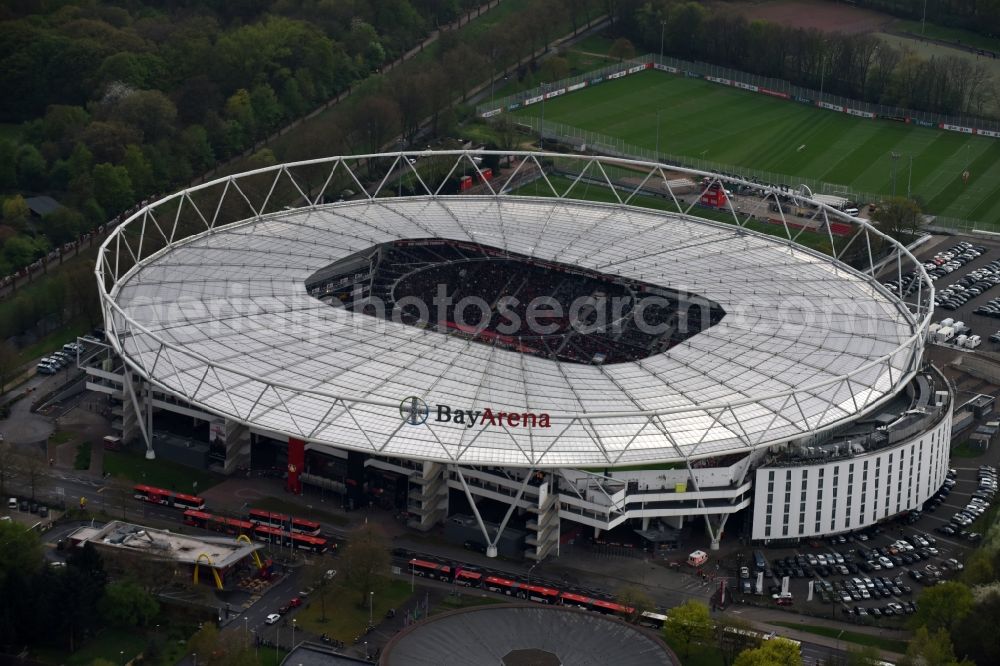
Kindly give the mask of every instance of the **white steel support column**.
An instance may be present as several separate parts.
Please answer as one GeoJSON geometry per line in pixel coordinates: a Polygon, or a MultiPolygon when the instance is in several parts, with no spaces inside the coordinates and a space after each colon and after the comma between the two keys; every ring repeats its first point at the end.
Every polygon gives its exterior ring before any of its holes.
{"type": "MultiPolygon", "coordinates": [[[[717,550],[719,546],[719,542],[724,531],[724,528],[732,512],[727,512],[720,515],[719,530],[717,539],[713,539],[710,549],[717,550]]],[[[750,470],[751,466],[751,461],[753,454],[747,458],[742,472],[736,481],[735,486],[738,487],[743,485],[750,470]]],[[[730,505],[735,504],[739,497],[734,495],[730,500],[730,505]]],[[[751,521],[752,519],[752,509],[751,511],[751,521]]]]}
{"type": "Polygon", "coordinates": [[[155,459],[155,453],[152,448],[152,439],[154,431],[153,426],[153,387],[149,382],[145,382],[145,407],[146,429],[148,446],[146,455],[148,459],[155,459]]]}
{"type": "MultiPolygon", "coordinates": [[[[706,513],[704,516],[707,530],[710,537],[710,550],[718,550],[720,546],[721,527],[718,532],[712,530],[711,517],[706,513]]],[[[696,492],[700,493],[700,489],[690,464],[690,458],[685,461],[691,482],[694,487],[696,492]]],[[[699,509],[704,507],[704,501],[699,497],[696,502],[699,509]]]]}
{"type": "Polygon", "coordinates": [[[131,377],[131,372],[126,366],[123,371],[122,379],[125,390],[129,397],[136,416],[138,425],[147,449],[146,454],[146,458],[151,460],[155,458],[155,453],[152,446],[151,434],[146,425],[142,407],[140,405],[135,392],[131,377]]]}
{"type": "Polygon", "coordinates": [[[455,470],[458,475],[464,491],[480,528],[487,543],[487,557],[493,558],[497,557],[497,544],[513,512],[521,498],[535,468],[528,470],[499,527],[495,536],[491,538],[475,503],[474,498],[463,474],[460,466],[456,466],[455,470]]]}

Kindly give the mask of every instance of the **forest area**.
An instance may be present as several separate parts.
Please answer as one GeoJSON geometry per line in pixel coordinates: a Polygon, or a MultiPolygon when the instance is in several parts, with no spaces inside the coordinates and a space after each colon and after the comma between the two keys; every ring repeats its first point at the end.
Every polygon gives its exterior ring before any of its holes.
{"type": "MultiPolygon", "coordinates": [[[[847,34],[792,27],[761,21],[749,21],[742,16],[712,9],[701,3],[682,0],[616,0],[615,4],[615,33],[632,41],[639,51],[659,52],[662,38],[663,54],[687,60],[701,61],[764,76],[786,80],[794,84],[831,94],[872,103],[943,114],[983,116],[1000,92],[985,64],[954,56],[925,58],[910,50],[893,46],[871,34],[847,34]]],[[[991,10],[993,17],[1000,16],[1000,4],[991,10]]]]}
{"type": "MultiPolygon", "coordinates": [[[[336,154],[376,151],[401,135],[408,144],[429,118],[431,136],[447,132],[470,111],[453,103],[463,100],[470,89],[565,32],[582,26],[605,9],[599,0],[506,0],[462,29],[442,32],[426,51],[386,74],[382,68],[464,13],[489,3],[484,0],[249,0],[241,2],[24,0],[0,5],[0,81],[11,93],[0,100],[0,280],[121,216],[137,204],[177,189],[250,150],[243,167],[336,154]],[[330,114],[264,148],[262,141],[290,123],[320,108],[347,90],[352,94],[330,114]],[[43,195],[54,198],[60,206],[42,217],[32,212],[25,200],[43,195]]],[[[79,291],[63,283],[44,298],[15,297],[10,317],[0,317],[0,340],[29,333],[44,319],[52,326],[79,311],[79,291]]]]}

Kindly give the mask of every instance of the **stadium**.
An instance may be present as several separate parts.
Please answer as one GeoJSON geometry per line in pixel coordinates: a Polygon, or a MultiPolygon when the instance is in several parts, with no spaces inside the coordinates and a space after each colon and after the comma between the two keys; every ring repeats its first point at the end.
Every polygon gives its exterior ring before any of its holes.
{"type": "Polygon", "coordinates": [[[951,422],[951,388],[922,357],[933,297],[932,282],[907,249],[868,224],[812,199],[807,188],[789,190],[652,162],[547,153],[443,151],[338,157],[270,167],[205,183],[149,204],[115,229],[102,246],[96,271],[107,337],[106,349],[85,360],[89,388],[109,395],[123,440],[142,442],[149,457],[180,455],[170,441],[178,435],[202,441],[206,460],[228,474],[245,467],[280,469],[290,491],[338,492],[349,508],[378,505],[405,511],[410,526],[424,530],[470,513],[488,555],[505,549],[538,561],[557,552],[566,539],[625,528],[658,545],[689,523],[704,525],[704,539],[716,549],[731,518],[738,515],[737,535],[764,543],[849,532],[920,506],[945,480],[951,422]],[[827,254],[798,243],[807,227],[829,239],[827,254]],[[882,286],[886,274],[903,278],[896,293],[882,286]],[[526,535],[512,545],[502,540],[509,526],[526,535]],[[656,196],[663,211],[632,204],[656,196]],[[809,219],[785,217],[787,201],[809,219]],[[764,220],[771,233],[753,230],[764,220]]]}

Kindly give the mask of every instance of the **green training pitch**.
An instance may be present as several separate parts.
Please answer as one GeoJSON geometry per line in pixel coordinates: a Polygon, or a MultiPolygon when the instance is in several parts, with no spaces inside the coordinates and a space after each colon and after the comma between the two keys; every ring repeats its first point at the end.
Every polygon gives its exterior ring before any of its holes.
{"type": "MultiPolygon", "coordinates": [[[[795,177],[815,179],[861,192],[887,196],[892,192],[892,152],[900,155],[896,162],[896,193],[905,195],[909,185],[928,213],[974,221],[979,228],[990,227],[1000,229],[1000,140],[880,120],[864,119],[743,91],[702,80],[648,71],[554,98],[545,102],[545,119],[604,134],[651,150],[655,148],[657,115],[660,111],[660,153],[694,160],[701,158],[723,165],[767,171],[787,176],[786,184],[795,185],[795,177]],[[962,173],[967,169],[971,176],[967,185],[962,183],[962,173]]],[[[540,103],[516,112],[536,117],[542,113],[540,103]]]]}

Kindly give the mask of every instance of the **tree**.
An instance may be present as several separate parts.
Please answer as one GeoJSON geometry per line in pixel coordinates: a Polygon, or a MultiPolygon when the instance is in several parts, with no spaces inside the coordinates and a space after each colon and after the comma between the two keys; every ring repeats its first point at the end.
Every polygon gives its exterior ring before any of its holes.
{"type": "Polygon", "coordinates": [[[39,151],[33,145],[23,145],[18,149],[16,169],[18,184],[23,189],[36,191],[44,189],[47,165],[45,159],[39,151]]]}
{"type": "Polygon", "coordinates": [[[635,57],[635,49],[631,41],[625,38],[620,38],[615,40],[615,41],[609,49],[608,55],[621,61],[625,59],[630,59],[635,57]]]}
{"type": "Polygon", "coordinates": [[[568,77],[570,72],[570,67],[569,62],[566,58],[559,56],[553,56],[542,63],[540,71],[540,78],[547,82],[554,82],[568,77]]]}
{"type": "Polygon", "coordinates": [[[97,605],[102,617],[111,624],[118,627],[126,627],[147,626],[150,622],[159,612],[159,604],[152,596],[134,581],[127,580],[110,583],[106,586],[103,597],[97,605]]]}
{"type": "Polygon", "coordinates": [[[883,662],[881,655],[878,649],[872,646],[860,646],[856,648],[853,647],[848,649],[847,663],[846,666],[875,666],[883,662]]]}
{"type": "Polygon", "coordinates": [[[799,646],[791,641],[778,637],[765,642],[759,647],[741,652],[735,661],[733,666],[802,666],[802,659],[799,646]]]}
{"type": "Polygon", "coordinates": [[[19,193],[5,200],[2,207],[3,215],[3,219],[6,224],[14,226],[24,223],[28,218],[30,214],[30,210],[24,198],[19,193]]]}
{"type": "Polygon", "coordinates": [[[617,597],[617,602],[622,605],[633,610],[626,619],[631,622],[635,622],[643,612],[649,611],[655,608],[655,604],[650,596],[642,589],[636,586],[624,586],[618,590],[617,597]]]}
{"type": "Polygon", "coordinates": [[[111,117],[129,126],[139,129],[147,142],[152,143],[161,138],[168,136],[173,130],[177,116],[177,110],[174,104],[168,97],[158,90],[141,90],[131,92],[123,96],[114,106],[111,112],[111,117]]]}
{"type": "Polygon", "coordinates": [[[326,575],[327,568],[322,560],[315,560],[306,568],[305,578],[317,593],[321,608],[321,615],[320,622],[326,622],[328,618],[326,614],[326,594],[332,578],[326,575]]]}
{"type": "Polygon", "coordinates": [[[914,628],[924,627],[930,631],[935,631],[942,629],[949,631],[964,619],[971,611],[973,604],[973,596],[971,590],[964,584],[953,581],[948,581],[941,584],[925,588],[919,598],[918,611],[910,618],[910,626],[914,628]]]}
{"type": "Polygon", "coordinates": [[[352,536],[340,557],[342,568],[341,575],[347,588],[356,593],[359,607],[367,606],[371,592],[378,592],[385,584],[390,562],[389,548],[384,536],[374,524],[365,524],[352,536]]]}
{"type": "Polygon", "coordinates": [[[75,210],[63,206],[43,217],[44,232],[54,246],[58,247],[69,241],[75,240],[86,227],[86,222],[82,214],[75,210]]]}
{"type": "Polygon", "coordinates": [[[53,635],[63,637],[70,650],[75,650],[79,640],[94,631],[100,624],[100,615],[97,610],[98,603],[103,595],[107,579],[102,559],[92,544],[87,543],[81,548],[73,548],[67,559],[67,566],[60,576],[61,582],[57,607],[57,616],[50,624],[49,632],[53,635]]]}
{"type": "Polygon", "coordinates": [[[740,618],[729,616],[722,616],[715,624],[715,642],[722,654],[725,666],[731,666],[739,654],[746,650],[758,647],[761,642],[757,637],[757,632],[752,631],[753,627],[750,623],[740,618]]]}
{"type": "Polygon", "coordinates": [[[19,454],[15,457],[15,464],[18,475],[24,479],[30,488],[31,495],[30,496],[33,501],[36,499],[36,494],[44,488],[50,480],[47,474],[48,463],[40,451],[32,451],[27,453],[19,454]]]}
{"type": "Polygon", "coordinates": [[[92,173],[95,197],[100,206],[109,214],[116,215],[127,209],[134,201],[134,193],[131,179],[125,167],[104,163],[95,166],[92,173]]]}
{"type": "Polygon", "coordinates": [[[932,633],[926,627],[920,626],[910,641],[905,657],[900,662],[900,666],[975,666],[971,662],[964,660],[960,662],[955,658],[953,646],[948,633],[945,629],[939,629],[932,633]]]}
{"type": "Polygon", "coordinates": [[[17,183],[16,162],[16,158],[17,148],[13,142],[5,140],[0,140],[0,191],[8,191],[16,188],[17,183]]]}
{"type": "Polygon", "coordinates": [[[894,197],[881,204],[873,215],[872,220],[881,231],[891,237],[900,240],[906,240],[917,232],[923,224],[922,212],[916,202],[902,197],[894,197]]]}
{"type": "Polygon", "coordinates": [[[127,172],[135,193],[140,195],[151,193],[154,188],[154,182],[153,166],[140,147],[131,143],[126,149],[122,164],[127,172]]]}
{"type": "Polygon", "coordinates": [[[7,480],[13,478],[16,466],[12,457],[13,451],[13,446],[10,441],[0,441],[0,497],[7,497],[7,491],[6,484],[7,480]]]}
{"type": "Polygon", "coordinates": [[[9,577],[25,577],[41,568],[43,560],[42,547],[37,533],[18,523],[4,521],[0,523],[0,588],[1,590],[9,577]]]}
{"type": "Polygon", "coordinates": [[[187,647],[190,653],[197,654],[197,663],[209,666],[242,666],[246,664],[258,662],[248,645],[241,641],[234,641],[231,634],[221,635],[214,623],[205,622],[188,643],[187,647]]]}
{"type": "MultiPolygon", "coordinates": [[[[0,340],[0,396],[7,390],[7,381],[18,365],[17,352],[17,348],[8,340],[0,340]]],[[[3,481],[3,472],[0,470],[0,495],[5,495],[3,481]]],[[[7,456],[0,453],[0,458],[4,458],[7,456]]],[[[0,465],[5,464],[0,460],[0,465]]],[[[0,441],[0,446],[4,443],[0,441]]]]}
{"type": "Polygon", "coordinates": [[[965,562],[964,571],[962,578],[964,582],[970,585],[980,585],[988,583],[997,579],[996,571],[993,560],[993,554],[985,548],[981,549],[977,549],[970,553],[965,562]]]}
{"type": "MultiPolygon", "coordinates": [[[[996,629],[1000,624],[1000,580],[990,584],[977,586],[973,591],[975,604],[971,613],[953,629],[952,639],[962,655],[978,664],[1000,664],[1000,643],[997,639],[996,629]]],[[[968,572],[968,560],[965,571],[968,572]]]]}
{"type": "Polygon", "coordinates": [[[381,95],[371,95],[363,99],[354,109],[354,126],[357,130],[363,149],[367,152],[376,153],[399,131],[400,119],[400,113],[397,103],[391,98],[381,95]]]}
{"type": "Polygon", "coordinates": [[[276,127],[282,118],[283,110],[274,91],[271,86],[265,83],[254,86],[250,94],[250,98],[254,116],[257,121],[259,130],[268,131],[276,127]]]}
{"type": "Polygon", "coordinates": [[[712,634],[712,623],[707,605],[692,599],[670,610],[663,631],[666,640],[673,646],[679,646],[684,657],[688,657],[692,645],[710,639],[712,634]]]}

